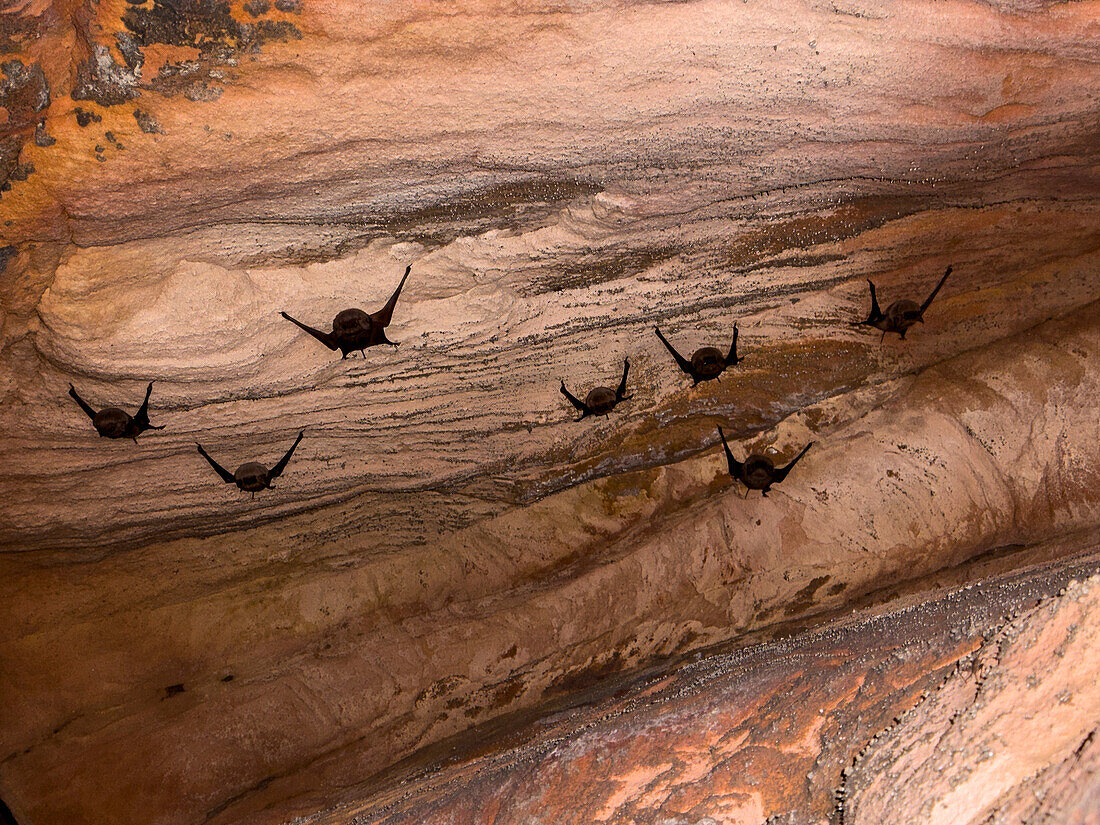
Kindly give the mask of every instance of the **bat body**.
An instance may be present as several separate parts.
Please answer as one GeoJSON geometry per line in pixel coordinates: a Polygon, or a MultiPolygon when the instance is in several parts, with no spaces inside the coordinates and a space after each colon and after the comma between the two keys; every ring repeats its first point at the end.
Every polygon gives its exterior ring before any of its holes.
{"type": "Polygon", "coordinates": [[[726,454],[729,475],[743,483],[748,490],[761,490],[765,497],[772,486],[783,481],[791,470],[813,445],[813,441],[807,445],[793,460],[783,467],[776,467],[771,459],[764,455],[752,454],[742,463],[735,459],[726,440],[722,428],[717,428],[726,454]]]}
{"type": "Polygon", "coordinates": [[[726,354],[714,347],[703,347],[695,351],[690,359],[684,358],[663,335],[658,327],[653,327],[656,335],[673,357],[680,369],[692,378],[694,386],[703,381],[718,379],[724,371],[744,359],[737,356],[738,329],[735,324],[731,346],[726,354]]]}
{"type": "Polygon", "coordinates": [[[878,301],[875,284],[868,279],[872,304],[868,318],[864,321],[854,322],[853,326],[871,326],[883,331],[882,340],[887,332],[897,333],[903,340],[909,328],[918,323],[922,323],[924,314],[952,272],[953,267],[949,266],[941,279],[923,304],[918,305],[915,301],[907,299],[898,300],[889,305],[885,312],[881,311],[878,301]]]}
{"type": "Polygon", "coordinates": [[[333,320],[331,332],[325,332],[309,326],[282,311],[281,315],[318,340],[332,351],[340,350],[344,359],[352,352],[359,351],[364,354],[366,348],[382,344],[397,346],[398,344],[388,339],[384,331],[392,319],[392,315],[403,286],[411,270],[411,264],[406,270],[397,288],[383,309],[371,314],[357,308],[349,308],[338,313],[333,320]]]}
{"type": "Polygon", "coordinates": [[[283,471],[304,435],[304,430],[298,434],[294,443],[278,463],[269,469],[263,464],[256,462],[247,462],[239,466],[235,472],[231,473],[215,461],[200,445],[196,444],[197,450],[206,460],[225,483],[234,484],[240,489],[253,494],[262,490],[272,487],[272,483],[283,471]]]}
{"type": "Polygon", "coordinates": [[[572,395],[567,389],[562,380],[560,391],[566,398],[581,414],[580,420],[590,415],[608,415],[618,403],[631,397],[625,394],[626,384],[629,367],[629,359],[624,357],[624,368],[620,383],[616,389],[601,386],[595,388],[588,393],[583,401],[572,395]]]}
{"type": "Polygon", "coordinates": [[[149,382],[143,403],[135,415],[131,416],[122,409],[115,407],[107,407],[97,411],[88,404],[77,392],[74,386],[70,383],[69,394],[89,417],[100,436],[113,439],[130,438],[136,442],[137,436],[149,429],[163,429],[163,426],[155,426],[150,424],[148,416],[148,405],[153,383],[149,382]]]}

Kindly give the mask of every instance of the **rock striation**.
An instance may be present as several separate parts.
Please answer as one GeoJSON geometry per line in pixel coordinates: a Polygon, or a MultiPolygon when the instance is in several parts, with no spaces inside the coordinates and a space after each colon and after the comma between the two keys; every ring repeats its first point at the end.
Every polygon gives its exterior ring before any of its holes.
{"type": "MultiPolygon", "coordinates": [[[[660,668],[703,649],[773,634],[958,571],[974,578],[1059,559],[1100,523],[1100,197],[1097,2],[755,3],[409,3],[30,0],[0,18],[0,399],[0,797],[21,824],[268,822],[329,810],[337,798],[364,806],[416,756],[485,726],[527,724],[608,679],[660,668]],[[379,308],[412,266],[386,335],[401,345],[342,360],[279,315],[321,325],[345,308],[379,308]],[[785,463],[811,440],[816,446],[769,498],[745,497],[727,474],[716,428],[722,426],[738,459],[762,451],[785,463]],[[926,296],[949,264],[953,274],[906,341],[849,325],[868,317],[868,277],[883,303],[926,296]],[[100,439],[66,391],[72,382],[92,405],[136,410],[150,380],[152,431],[133,441],[100,439]],[[727,345],[737,323],[741,364],[694,388],[651,331],[656,324],[684,351],[727,345]],[[218,479],[195,449],[196,441],[230,468],[251,460],[271,468],[301,430],[306,433],[277,485],[252,497],[218,479]],[[558,389],[606,382],[630,357],[629,402],[581,423],[558,389]]],[[[850,779],[852,795],[896,771],[909,739],[850,779]]],[[[1027,803],[1015,778],[987,802],[1009,815],[1027,803]]],[[[1054,783],[1071,767],[1053,750],[1029,761],[1054,783]]],[[[940,676],[947,648],[912,670],[913,685],[940,676]]],[[[844,816],[880,817],[868,795],[844,816]]],[[[917,805],[924,773],[894,800],[917,805]]]]}
{"type": "Polygon", "coordinates": [[[1100,561],[1090,538],[1085,555],[1068,564],[1043,565],[939,594],[923,593],[900,609],[859,611],[816,630],[708,656],[670,672],[651,675],[540,722],[520,745],[498,736],[476,756],[461,761],[435,755],[435,763],[407,767],[405,781],[359,788],[361,794],[294,821],[319,825],[426,823],[631,822],[774,823],[879,823],[1089,822],[1098,792],[1096,735],[1100,719],[1100,695],[1089,671],[1098,654],[1095,618],[1100,607],[1100,575],[1081,581],[1069,576],[1096,571],[1100,561]]]}

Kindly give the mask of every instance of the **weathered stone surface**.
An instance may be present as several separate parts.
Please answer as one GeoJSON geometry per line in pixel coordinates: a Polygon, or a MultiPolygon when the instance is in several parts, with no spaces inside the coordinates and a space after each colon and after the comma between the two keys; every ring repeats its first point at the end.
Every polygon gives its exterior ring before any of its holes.
{"type": "Polygon", "coordinates": [[[973,658],[955,670],[929,700],[910,713],[898,726],[879,736],[846,777],[845,823],[876,823],[902,810],[915,822],[938,823],[1095,820],[1100,811],[1094,804],[1100,794],[1100,762],[1094,743],[1100,724],[1100,682],[1096,681],[1094,665],[1100,655],[1100,576],[1083,584],[1074,583],[1054,599],[1012,622],[989,639],[973,658]]]}
{"type": "Polygon", "coordinates": [[[873,8],[818,3],[444,4],[33,2],[2,19],[7,190],[0,196],[0,434],[0,795],[27,822],[228,823],[312,790],[318,802],[474,725],[540,707],[604,677],[813,614],[1005,548],[1098,526],[1100,181],[1098,4],[885,3],[873,8]],[[345,306],[380,307],[408,263],[414,267],[389,333],[402,347],[343,362],[278,316],[282,309],[321,327],[345,306]],[[741,453],[773,445],[784,458],[814,439],[808,459],[767,499],[740,499],[713,447],[721,423],[741,453]],[[847,326],[866,314],[868,276],[885,300],[923,296],[949,263],[956,269],[926,319],[904,342],[847,326]],[[692,389],[651,334],[656,323],[683,349],[727,341],[737,322],[746,361],[721,381],[692,389]],[[92,403],[135,409],[151,379],[153,431],[134,444],[100,440],[65,392],[71,380],[92,403]],[[253,499],[220,482],[193,449],[198,440],[227,464],[275,460],[303,427],[307,436],[278,485],[253,499]],[[633,398],[606,420],[577,424],[556,386],[604,384],[630,355],[633,398]]]}
{"type": "Polygon", "coordinates": [[[335,806],[308,800],[326,809],[297,821],[329,825],[377,823],[632,823],[879,823],[1094,822],[1100,785],[1094,741],[1100,721],[1100,689],[1091,673],[1099,652],[1100,576],[1061,587],[1068,576],[1098,569],[1096,555],[1070,565],[1044,566],[929,598],[927,594],[900,609],[863,611],[809,633],[708,657],[667,674],[655,675],[533,727],[522,744],[499,741],[477,758],[405,769],[405,780],[366,785],[335,806]]]}
{"type": "Polygon", "coordinates": [[[278,545],[289,529],[321,532],[318,521],[293,521],[233,537],[155,544],[75,565],[10,553],[4,560],[4,625],[16,631],[2,649],[5,662],[19,663],[20,689],[12,691],[13,724],[5,730],[6,767],[50,820],[89,810],[111,810],[120,822],[139,818],[166,785],[173,788],[171,818],[189,820],[196,805],[210,814],[241,793],[265,800],[305,788],[333,788],[385,768],[395,757],[599,676],[827,607],[886,583],[935,571],[993,548],[1096,523],[1096,407],[1100,341],[1094,308],[931,368],[851,424],[842,401],[808,409],[781,428],[777,443],[802,443],[812,422],[821,448],[771,499],[744,498],[729,486],[718,454],[589,483],[418,547],[360,558],[338,537],[309,565],[278,545]],[[81,768],[89,762],[111,764],[123,787],[81,768]],[[177,683],[187,691],[169,697],[166,688],[177,683]]]}

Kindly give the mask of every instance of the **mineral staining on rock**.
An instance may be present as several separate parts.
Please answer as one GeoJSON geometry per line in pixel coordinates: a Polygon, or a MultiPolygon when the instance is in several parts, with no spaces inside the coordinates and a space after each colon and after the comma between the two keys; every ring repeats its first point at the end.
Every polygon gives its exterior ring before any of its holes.
{"type": "Polygon", "coordinates": [[[256,52],[267,42],[301,38],[300,30],[289,20],[259,19],[249,23],[233,15],[230,3],[217,0],[153,0],[126,6],[120,18],[121,28],[114,32],[114,47],[122,59],[119,63],[108,44],[92,41],[92,54],[80,64],[71,97],[75,100],[91,100],[104,107],[121,104],[140,96],[142,88],[167,95],[181,94],[193,101],[217,99],[221,92],[220,81],[226,79],[228,68],[237,66],[241,57],[256,52]],[[158,45],[198,51],[194,59],[162,62],[155,76],[145,77],[146,52],[158,45]]]}
{"type": "Polygon", "coordinates": [[[533,821],[619,825],[636,822],[819,823],[946,822],[977,825],[993,810],[1007,821],[1086,821],[1095,803],[1100,692],[1088,666],[1100,653],[1096,619],[1100,609],[1100,559],[1094,552],[1070,566],[1047,565],[910,603],[901,610],[866,610],[814,631],[750,645],[588,695],[585,707],[560,713],[517,738],[486,733],[475,757],[454,761],[441,750],[426,756],[410,779],[398,784],[390,776],[341,794],[338,803],[301,799],[287,811],[322,810],[308,820],[318,824],[518,825],[533,821]]]}
{"type": "Polygon", "coordinates": [[[0,64],[0,106],[6,113],[6,123],[0,126],[0,193],[10,190],[12,181],[25,181],[34,171],[34,165],[28,162],[20,162],[21,151],[32,130],[37,136],[37,127],[33,125],[42,111],[50,105],[50,88],[40,63],[32,63],[28,66],[18,59],[8,59],[0,64]]]}
{"type": "MultiPolygon", "coordinates": [[[[582,8],[384,4],[198,3],[173,22],[164,3],[58,3],[55,15],[32,3],[2,24],[13,67],[5,134],[25,175],[0,198],[0,392],[0,709],[0,796],[29,821],[281,822],[284,802],[315,791],[312,811],[419,750],[623,672],[840,606],[864,593],[1097,523],[1097,269],[1100,259],[1095,3],[1030,6],[961,2],[867,10],[800,3],[590,4],[582,8]],[[282,308],[316,324],[385,294],[410,260],[416,268],[392,322],[397,351],[340,362],[278,315],[282,308]],[[135,445],[99,439],[65,393],[70,380],[92,399],[137,398],[152,377],[160,433],[135,445]],[[848,328],[866,309],[868,277],[890,298],[924,296],[949,264],[955,267],[917,334],[900,343],[848,328]],[[282,483],[251,500],[222,484],[194,450],[197,439],[215,456],[280,456],[303,427],[310,438],[282,483]],[[715,434],[721,424],[738,455],[793,456],[811,440],[815,446],[768,499],[739,497],[715,434]],[[632,401],[580,427],[558,392],[629,356],[632,401]],[[651,332],[657,324],[684,353],[728,340],[737,321],[749,359],[693,389],[651,332]]],[[[1024,804],[1006,788],[1000,806],[1024,804]]]]}

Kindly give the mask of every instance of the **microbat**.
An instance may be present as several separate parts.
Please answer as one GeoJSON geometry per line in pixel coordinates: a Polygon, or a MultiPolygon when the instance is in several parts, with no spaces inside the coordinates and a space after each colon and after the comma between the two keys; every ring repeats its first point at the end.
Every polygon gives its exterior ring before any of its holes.
{"type": "Polygon", "coordinates": [[[98,412],[79,396],[73,384],[69,383],[69,394],[89,417],[101,437],[116,439],[121,438],[131,438],[136,442],[137,436],[149,429],[161,429],[165,427],[151,425],[148,416],[148,405],[153,383],[149,382],[143,403],[135,415],[131,416],[120,408],[107,406],[98,412]]]}
{"type": "Polygon", "coordinates": [[[852,326],[870,325],[883,331],[880,343],[888,332],[894,332],[904,339],[909,328],[919,322],[923,322],[923,316],[952,271],[952,267],[948,266],[944,275],[923,304],[919,305],[914,301],[906,299],[896,301],[889,305],[885,313],[881,312],[877,299],[875,284],[868,278],[872,303],[870,313],[866,321],[852,322],[852,326]]]}
{"type": "Polygon", "coordinates": [[[568,391],[562,379],[560,391],[581,414],[578,421],[590,415],[607,415],[620,402],[633,397],[625,394],[626,384],[629,367],[629,359],[624,357],[624,367],[622,377],[617,389],[613,390],[607,387],[596,387],[588,393],[584,401],[579,400],[568,391]]]}
{"type": "Polygon", "coordinates": [[[734,458],[723,432],[719,426],[718,431],[724,446],[729,474],[744,484],[748,490],[759,489],[765,497],[773,484],[782,482],[790,471],[814,444],[808,443],[793,460],[783,467],[777,468],[769,457],[759,454],[752,454],[742,463],[734,458]]]}
{"type": "Polygon", "coordinates": [[[272,482],[282,473],[299,443],[303,439],[304,431],[300,431],[294,443],[278,463],[269,470],[263,465],[257,462],[248,462],[239,466],[235,473],[230,473],[209,456],[200,444],[196,444],[198,451],[226,483],[235,484],[242,490],[252,493],[253,499],[256,492],[272,487],[272,482]]]}
{"type": "Polygon", "coordinates": [[[331,333],[326,333],[302,323],[285,312],[281,312],[282,317],[290,321],[320,341],[332,351],[340,350],[344,359],[351,353],[357,350],[365,355],[365,349],[377,345],[384,344],[399,346],[396,342],[390,341],[385,334],[385,328],[390,324],[393,312],[402,288],[411,270],[411,264],[406,270],[397,288],[385,306],[377,312],[369,313],[357,308],[346,309],[337,314],[333,321],[331,333]]]}
{"type": "Polygon", "coordinates": [[[744,359],[737,356],[738,327],[735,323],[733,331],[733,339],[728,353],[724,355],[716,347],[704,347],[696,350],[689,361],[679,354],[663,335],[658,327],[653,327],[657,336],[672,355],[681,370],[693,378],[694,385],[706,380],[719,379],[721,374],[728,368],[734,366],[744,359]]]}

